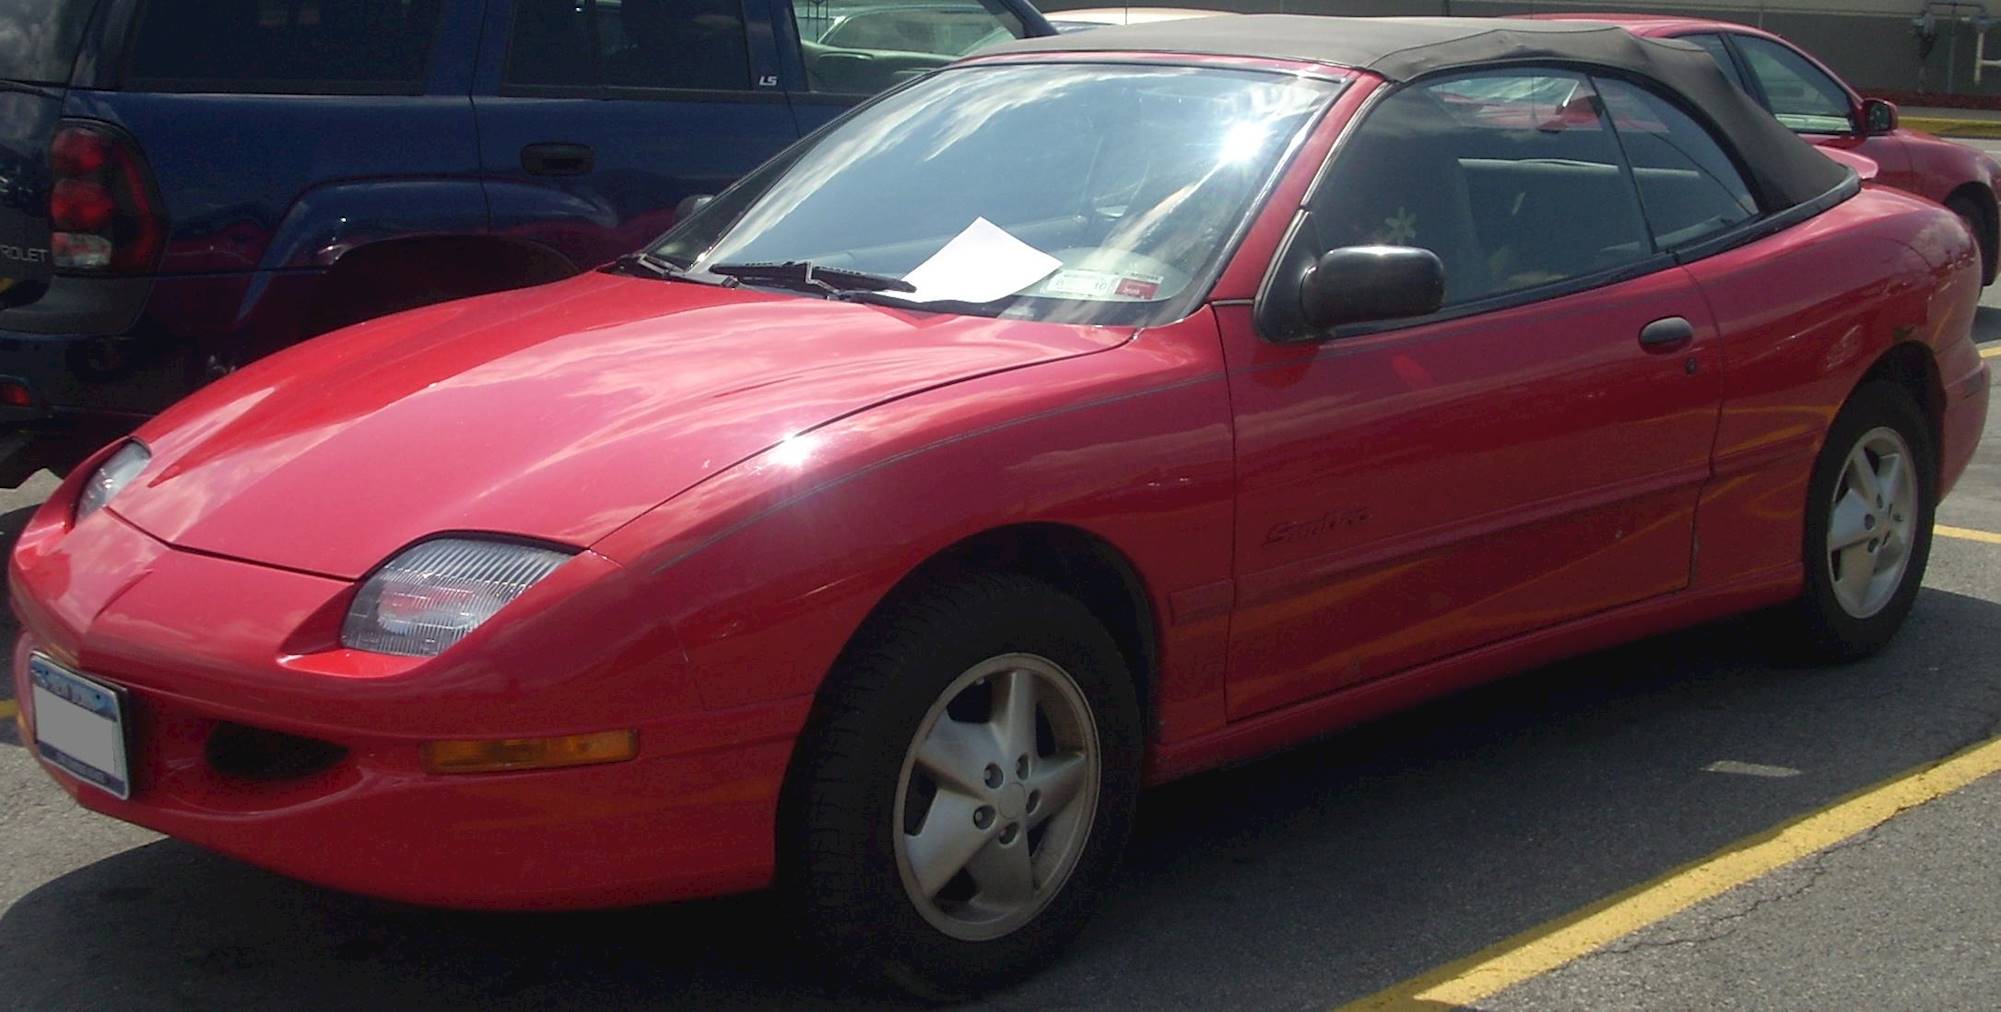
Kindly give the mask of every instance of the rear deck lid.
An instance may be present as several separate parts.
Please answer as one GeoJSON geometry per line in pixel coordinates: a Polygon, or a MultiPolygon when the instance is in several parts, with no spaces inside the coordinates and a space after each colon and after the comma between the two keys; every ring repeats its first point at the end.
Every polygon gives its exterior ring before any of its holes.
{"type": "Polygon", "coordinates": [[[18,302],[22,293],[10,289],[37,287],[49,277],[49,146],[61,114],[64,94],[86,29],[98,0],[0,0],[0,306],[18,302]]]}

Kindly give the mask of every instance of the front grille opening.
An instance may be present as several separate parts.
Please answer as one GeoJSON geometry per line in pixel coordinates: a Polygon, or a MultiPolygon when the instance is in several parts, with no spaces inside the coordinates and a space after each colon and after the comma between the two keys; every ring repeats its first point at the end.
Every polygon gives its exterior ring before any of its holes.
{"type": "Polygon", "coordinates": [[[225,722],[218,725],[207,741],[205,752],[206,759],[213,768],[226,776],[259,781],[273,781],[300,778],[329,769],[346,757],[347,749],[328,742],[232,723],[225,722]]]}

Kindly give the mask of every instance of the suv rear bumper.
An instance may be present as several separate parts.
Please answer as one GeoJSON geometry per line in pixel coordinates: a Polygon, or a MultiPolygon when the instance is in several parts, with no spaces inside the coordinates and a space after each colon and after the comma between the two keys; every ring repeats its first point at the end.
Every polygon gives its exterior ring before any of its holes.
{"type": "Polygon", "coordinates": [[[147,348],[140,339],[86,334],[36,334],[0,328],[0,389],[11,402],[25,392],[26,406],[0,402],[0,487],[12,487],[43,466],[62,472],[97,447],[130,431],[150,413],[151,405],[170,403],[189,389],[187,357],[176,348],[147,348]],[[133,365],[121,364],[121,359],[143,355],[143,360],[133,365]]]}
{"type": "Polygon", "coordinates": [[[26,390],[25,407],[0,401],[0,484],[42,466],[59,468],[180,399],[211,377],[210,361],[239,361],[247,348],[295,343],[300,293],[318,278],[317,272],[244,272],[224,274],[123,278],[54,277],[34,302],[0,309],[0,385],[15,383],[26,390]]]}

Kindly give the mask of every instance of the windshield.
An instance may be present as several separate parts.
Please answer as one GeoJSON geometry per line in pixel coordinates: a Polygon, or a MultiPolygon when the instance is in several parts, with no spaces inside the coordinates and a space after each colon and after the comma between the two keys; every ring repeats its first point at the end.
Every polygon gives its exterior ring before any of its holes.
{"type": "Polygon", "coordinates": [[[67,84],[86,24],[98,0],[0,0],[0,79],[55,84],[67,84]]]}
{"type": "Polygon", "coordinates": [[[1338,93],[1341,84],[1267,72],[1162,66],[1065,63],[952,68],[878,100],[760,169],[669,233],[652,252],[671,263],[696,269],[798,262],[908,281],[917,292],[874,292],[877,301],[898,298],[960,312],[1071,322],[1146,326],[1184,316],[1204,294],[1258,196],[1305,125],[1338,93]]]}

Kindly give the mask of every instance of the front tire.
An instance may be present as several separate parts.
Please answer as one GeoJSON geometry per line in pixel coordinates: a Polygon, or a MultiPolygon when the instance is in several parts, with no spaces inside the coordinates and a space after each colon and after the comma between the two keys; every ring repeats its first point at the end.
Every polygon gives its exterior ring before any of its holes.
{"type": "Polygon", "coordinates": [[[1129,834],[1139,781],[1144,732],[1132,677],[1115,642],[1082,604],[1046,583],[1010,574],[977,574],[908,595],[868,629],[833,674],[795,765],[780,859],[786,890],[809,942],[828,952],[840,970],[934,999],[957,998],[1013,983],[1052,959],[1081,930],[1111,877],[1129,834]]]}
{"type": "Polygon", "coordinates": [[[1907,390],[1895,384],[1876,380],[1858,389],[1833,423],[1810,482],[1804,538],[1806,589],[1794,609],[1794,628],[1808,659],[1835,662],[1859,659],[1881,650],[1900,628],[1916,598],[1928,561],[1936,499],[1936,457],[1928,425],[1907,390]]]}

